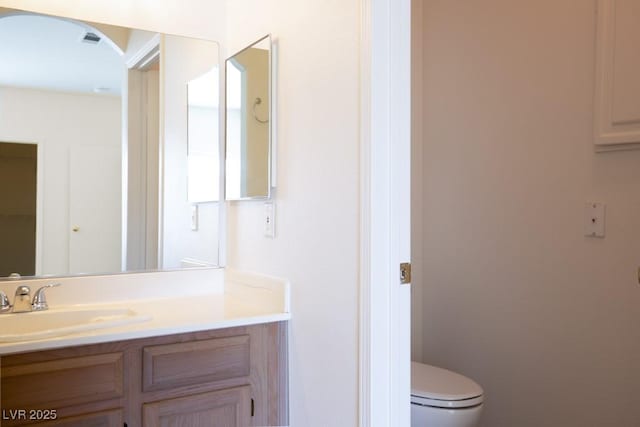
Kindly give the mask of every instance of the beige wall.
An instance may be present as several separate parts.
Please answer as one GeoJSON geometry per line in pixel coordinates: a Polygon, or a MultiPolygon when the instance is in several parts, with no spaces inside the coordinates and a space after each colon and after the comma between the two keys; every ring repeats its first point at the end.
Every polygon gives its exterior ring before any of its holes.
{"type": "Polygon", "coordinates": [[[44,3],[40,0],[0,0],[0,7],[5,7],[25,10],[61,16],[94,22],[141,29],[185,36],[199,37],[211,40],[221,40],[225,27],[225,16],[224,12],[226,0],[190,0],[187,6],[183,0],[112,0],[108,1],[100,0],[48,0],[44,3]]]}
{"type": "Polygon", "coordinates": [[[503,0],[472,1],[424,0],[424,140],[423,169],[424,233],[415,237],[423,240],[423,293],[423,360],[474,377],[487,391],[482,427],[598,426],[623,427],[640,426],[640,291],[636,276],[640,250],[640,151],[595,154],[592,145],[592,103],[594,79],[595,0],[546,0],[515,2],[503,0]],[[583,203],[592,200],[607,203],[607,238],[595,239],[582,236],[583,203]]]}
{"type": "MultiPolygon", "coordinates": [[[[166,35],[162,39],[162,53],[161,91],[163,116],[161,123],[163,127],[163,149],[162,172],[163,176],[162,221],[162,269],[180,268],[182,260],[189,258],[219,266],[218,242],[219,236],[219,204],[214,202],[200,203],[198,207],[198,230],[191,230],[191,204],[188,200],[187,192],[188,184],[188,132],[187,83],[218,65],[218,44],[209,41],[166,35]]],[[[218,139],[214,137],[212,144],[218,139]]]]}
{"type": "Polygon", "coordinates": [[[279,45],[277,105],[277,141],[276,239],[263,238],[263,202],[237,202],[229,204],[228,261],[234,267],[288,277],[292,284],[292,314],[290,342],[290,397],[292,426],[357,426],[358,316],[358,198],[359,158],[358,147],[359,87],[359,0],[313,0],[232,0],[227,5],[228,52],[234,52],[270,32],[279,45]]]}

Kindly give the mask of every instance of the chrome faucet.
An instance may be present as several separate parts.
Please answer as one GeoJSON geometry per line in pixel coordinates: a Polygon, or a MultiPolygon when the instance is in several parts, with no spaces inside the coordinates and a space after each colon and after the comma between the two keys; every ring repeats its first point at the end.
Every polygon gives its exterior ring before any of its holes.
{"type": "Polygon", "coordinates": [[[0,314],[5,313],[7,313],[11,311],[12,307],[6,294],[4,291],[0,291],[0,314]]]}
{"type": "Polygon", "coordinates": [[[32,302],[30,296],[30,288],[25,285],[20,286],[16,289],[14,303],[15,304],[11,305],[7,296],[3,291],[0,291],[0,314],[11,312],[18,313],[48,310],[48,305],[46,299],[45,290],[51,287],[55,287],[60,285],[60,283],[53,283],[42,287],[37,290],[32,302]]]}
{"type": "Polygon", "coordinates": [[[13,307],[13,313],[29,312],[32,311],[30,295],[30,287],[23,285],[17,288],[15,293],[15,297],[13,307]]]}
{"type": "Polygon", "coordinates": [[[56,287],[61,285],[61,283],[52,283],[54,284],[49,284],[42,287],[37,290],[34,296],[33,301],[31,306],[33,311],[42,311],[48,309],[48,305],[46,299],[45,290],[52,287],[56,287]]]}

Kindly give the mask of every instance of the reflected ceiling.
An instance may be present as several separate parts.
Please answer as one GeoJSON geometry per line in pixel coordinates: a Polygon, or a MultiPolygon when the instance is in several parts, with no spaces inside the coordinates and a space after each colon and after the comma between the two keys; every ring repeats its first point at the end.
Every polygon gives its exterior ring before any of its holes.
{"type": "Polygon", "coordinates": [[[66,20],[25,14],[19,15],[0,16],[0,52],[3,65],[0,69],[0,85],[85,93],[101,93],[119,95],[121,91],[121,79],[124,66],[122,56],[103,38],[97,43],[88,43],[81,41],[90,28],[66,20]],[[43,63],[48,71],[42,74],[43,63]]]}

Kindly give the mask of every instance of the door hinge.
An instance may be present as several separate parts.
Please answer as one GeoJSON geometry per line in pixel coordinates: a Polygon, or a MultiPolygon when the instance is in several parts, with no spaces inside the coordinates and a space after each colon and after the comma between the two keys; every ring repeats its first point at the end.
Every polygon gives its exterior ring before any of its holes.
{"type": "Polygon", "coordinates": [[[401,263],[400,266],[400,283],[403,284],[407,284],[411,283],[411,263],[401,263]]]}
{"type": "Polygon", "coordinates": [[[255,403],[253,397],[251,400],[251,417],[254,417],[255,413],[255,403]]]}

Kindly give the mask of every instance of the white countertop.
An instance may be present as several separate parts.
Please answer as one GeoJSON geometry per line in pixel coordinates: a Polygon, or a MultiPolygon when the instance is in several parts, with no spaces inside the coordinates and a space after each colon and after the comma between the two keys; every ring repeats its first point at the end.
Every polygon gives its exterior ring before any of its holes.
{"type": "MultiPolygon", "coordinates": [[[[0,355],[81,345],[165,335],[290,320],[289,284],[286,280],[220,269],[211,271],[203,270],[199,273],[186,272],[182,278],[178,271],[166,278],[162,273],[149,273],[160,277],[160,283],[154,278],[129,275],[111,276],[107,281],[119,282],[116,287],[121,285],[123,280],[137,289],[136,296],[125,300],[103,289],[110,286],[103,277],[97,280],[87,276],[84,283],[78,282],[70,284],[63,279],[55,279],[64,285],[47,291],[51,310],[76,310],[86,308],[113,309],[124,308],[130,309],[143,316],[148,316],[150,320],[119,326],[36,340],[13,342],[0,342],[0,355]],[[54,304],[54,293],[67,287],[66,293],[72,292],[75,286],[82,286],[83,295],[95,295],[85,303],[60,304],[65,292],[59,292],[54,304]],[[101,286],[102,292],[97,287],[92,294],[91,287],[101,286]],[[185,287],[189,287],[189,292],[184,292],[185,287]]],[[[10,314],[0,316],[29,316],[30,313],[10,314]]]]}

